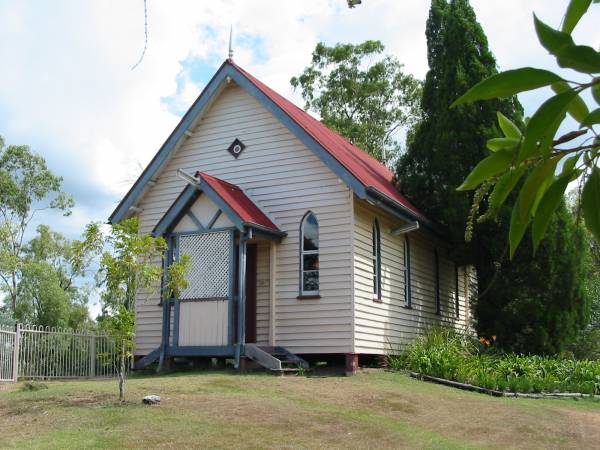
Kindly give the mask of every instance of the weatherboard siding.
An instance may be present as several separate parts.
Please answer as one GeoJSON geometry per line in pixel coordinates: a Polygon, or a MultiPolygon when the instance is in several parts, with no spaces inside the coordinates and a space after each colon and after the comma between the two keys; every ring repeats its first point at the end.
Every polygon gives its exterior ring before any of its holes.
{"type": "Polygon", "coordinates": [[[396,351],[422,332],[429,326],[440,323],[462,329],[466,327],[468,312],[465,301],[465,289],[469,289],[465,282],[465,268],[459,268],[459,318],[456,320],[455,297],[455,265],[447,256],[447,249],[439,242],[437,246],[439,261],[441,313],[436,315],[434,250],[436,246],[435,241],[420,231],[409,233],[411,262],[412,309],[405,308],[404,277],[404,236],[395,236],[390,233],[392,229],[402,224],[381,211],[355,198],[354,211],[354,285],[355,323],[355,351],[359,353],[381,354],[396,351]],[[376,217],[379,222],[381,246],[381,303],[373,300],[372,226],[376,217]]]}
{"type": "MultiPolygon", "coordinates": [[[[186,185],[175,173],[181,168],[191,173],[199,170],[240,186],[288,235],[277,246],[277,271],[275,308],[276,343],[299,353],[347,352],[352,350],[351,271],[351,196],[349,188],[311,151],[255,99],[233,83],[223,91],[210,108],[191,129],[194,135],[185,138],[155,178],[155,184],[147,189],[139,205],[140,228],[142,232],[150,232],[186,185]],[[321,300],[298,300],[299,280],[299,229],[301,219],[309,209],[316,214],[320,227],[320,256],[321,300]],[[236,160],[226,149],[236,137],[247,146],[236,160]]],[[[160,346],[162,312],[156,297],[137,304],[137,354],[145,354],[160,346]]],[[[268,340],[269,316],[265,310],[269,293],[268,270],[268,247],[259,249],[257,338],[262,342],[268,340]]]]}

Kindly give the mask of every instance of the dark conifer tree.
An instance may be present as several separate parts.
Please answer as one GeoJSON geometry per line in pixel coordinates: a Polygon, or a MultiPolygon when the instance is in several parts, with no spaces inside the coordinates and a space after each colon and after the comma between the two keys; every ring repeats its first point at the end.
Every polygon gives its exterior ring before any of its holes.
{"type": "Polygon", "coordinates": [[[497,218],[476,225],[469,243],[465,242],[465,227],[472,203],[472,193],[455,191],[477,163],[489,154],[485,144],[489,138],[499,136],[496,111],[500,111],[516,123],[522,123],[522,108],[517,99],[477,102],[449,109],[451,103],[476,83],[497,72],[495,59],[489,49],[486,37],[468,0],[432,0],[426,31],[429,68],[423,90],[423,119],[409,134],[406,153],[401,157],[397,170],[399,188],[428,215],[445,228],[454,246],[456,260],[460,263],[472,263],[477,267],[480,297],[474,308],[478,331],[486,335],[497,335],[499,344],[508,349],[529,352],[555,352],[561,350],[565,342],[585,321],[587,304],[581,289],[583,269],[577,252],[583,252],[577,228],[565,214],[564,207],[559,211],[546,240],[533,257],[531,246],[522,245],[512,261],[508,260],[507,241],[510,210],[508,206],[498,212],[497,218]]]}

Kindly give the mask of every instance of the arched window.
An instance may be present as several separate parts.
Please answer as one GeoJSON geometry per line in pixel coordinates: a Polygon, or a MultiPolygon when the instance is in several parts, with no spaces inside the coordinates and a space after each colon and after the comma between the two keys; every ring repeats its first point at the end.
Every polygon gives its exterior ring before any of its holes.
{"type": "Polygon", "coordinates": [[[312,212],[308,212],[304,217],[301,224],[300,235],[300,295],[318,295],[319,291],[319,225],[316,217],[312,212]]]}
{"type": "Polygon", "coordinates": [[[373,300],[381,300],[381,259],[380,236],[380,230],[378,222],[376,218],[373,223],[372,232],[372,251],[373,273],[373,300]]]}
{"type": "Polygon", "coordinates": [[[411,294],[411,275],[410,252],[410,243],[408,235],[405,235],[404,244],[404,288],[405,302],[405,306],[410,308],[412,303],[411,294]]]}

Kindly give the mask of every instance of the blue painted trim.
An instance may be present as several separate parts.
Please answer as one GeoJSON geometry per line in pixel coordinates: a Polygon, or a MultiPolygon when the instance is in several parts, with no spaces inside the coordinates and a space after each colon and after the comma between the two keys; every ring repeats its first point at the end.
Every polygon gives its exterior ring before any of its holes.
{"type": "Polygon", "coordinates": [[[247,228],[252,230],[256,234],[260,234],[264,236],[269,236],[268,238],[272,240],[279,240],[284,237],[288,234],[286,232],[269,228],[256,224],[248,222],[243,222],[243,226],[247,228]]]}
{"type": "Polygon", "coordinates": [[[186,214],[194,223],[198,229],[198,231],[205,231],[205,227],[203,225],[200,221],[191,210],[188,210],[186,214]]]}
{"type": "Polygon", "coordinates": [[[406,270],[405,275],[405,304],[408,308],[412,307],[411,274],[411,261],[410,242],[408,234],[406,234],[404,242],[405,246],[404,248],[405,266],[406,270]]]}
{"type": "Polygon", "coordinates": [[[164,143],[129,191],[121,201],[109,218],[110,223],[118,223],[126,217],[130,207],[134,205],[148,182],[152,179],[185,133],[208,104],[226,78],[226,74],[224,69],[231,66],[224,62],[214,75],[196,100],[164,143]]]}
{"type": "Polygon", "coordinates": [[[390,212],[396,217],[408,222],[412,222],[416,220],[424,222],[423,218],[414,214],[409,209],[404,207],[395,201],[384,195],[377,190],[370,187],[366,189],[367,193],[367,198],[375,202],[375,204],[383,209],[391,210],[390,212]]]}
{"type": "Polygon", "coordinates": [[[435,296],[436,314],[441,314],[441,306],[440,287],[439,264],[439,256],[437,248],[434,248],[434,261],[435,267],[434,271],[435,277],[435,296]]]}
{"type": "Polygon", "coordinates": [[[240,234],[239,245],[238,276],[239,277],[238,288],[238,301],[237,316],[238,320],[237,329],[238,330],[236,352],[236,369],[239,365],[239,359],[242,353],[242,350],[245,343],[245,302],[246,262],[246,248],[248,237],[247,233],[240,234]]]}
{"type": "Polygon", "coordinates": [[[201,234],[206,234],[222,232],[227,231],[237,231],[237,227],[224,227],[222,228],[215,228],[203,231],[204,232],[193,231],[177,232],[173,232],[169,235],[180,237],[181,236],[185,236],[201,234]]]}
{"type": "Polygon", "coordinates": [[[261,91],[237,69],[225,61],[218,70],[189,110],[185,115],[147,167],[108,219],[110,223],[116,223],[124,219],[127,215],[130,207],[134,205],[148,183],[161,167],[184,134],[198,116],[209,103],[220,87],[229,77],[256,99],[277,118],[300,140],[310,149],[340,178],[346,183],[359,198],[365,199],[367,195],[365,187],[357,178],[336,159],[319,143],[289,116],[274,102],[261,91]]]}
{"type": "Polygon", "coordinates": [[[233,357],[235,354],[235,345],[228,345],[224,346],[173,346],[168,349],[168,356],[191,357],[197,356],[214,357],[233,357]]]}
{"type": "Polygon", "coordinates": [[[232,229],[231,234],[232,243],[230,251],[230,275],[228,285],[229,296],[228,313],[228,345],[234,345],[235,327],[235,313],[234,304],[235,306],[234,292],[236,272],[237,267],[235,259],[235,231],[232,229]]]}
{"type": "Polygon", "coordinates": [[[135,362],[134,367],[135,370],[143,369],[144,368],[156,361],[156,360],[160,358],[161,352],[161,348],[159,347],[135,362]]]}
{"type": "Polygon", "coordinates": [[[153,236],[161,236],[168,232],[173,227],[174,227],[190,206],[198,197],[201,193],[194,186],[188,185],[183,190],[167,211],[159,221],[152,232],[153,236]]]}
{"type": "Polygon", "coordinates": [[[432,232],[438,237],[448,241],[448,234],[441,229],[440,226],[423,217],[415,215],[412,211],[386,196],[375,189],[371,188],[367,188],[367,201],[382,209],[395,217],[407,222],[412,222],[417,221],[425,226],[428,230],[432,232]]]}
{"type": "Polygon", "coordinates": [[[244,230],[243,222],[236,212],[231,207],[228,203],[224,201],[216,191],[207,183],[203,180],[199,178],[199,189],[207,195],[210,199],[214,203],[221,209],[240,231],[244,230]]]}
{"type": "Polygon", "coordinates": [[[222,212],[220,209],[219,209],[211,219],[208,224],[206,228],[211,229],[217,220],[220,216],[222,212]]]}

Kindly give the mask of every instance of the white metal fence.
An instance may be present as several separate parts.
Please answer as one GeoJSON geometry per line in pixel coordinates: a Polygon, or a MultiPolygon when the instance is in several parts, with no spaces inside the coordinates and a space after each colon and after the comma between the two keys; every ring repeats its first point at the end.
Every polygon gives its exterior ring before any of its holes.
{"type": "Polygon", "coordinates": [[[118,375],[120,354],[122,347],[122,343],[103,333],[82,331],[17,324],[15,327],[0,326],[0,381],[15,381],[19,378],[38,379],[113,377],[118,375]]]}
{"type": "Polygon", "coordinates": [[[14,346],[15,348],[15,336],[16,334],[13,327],[7,327],[0,325],[0,382],[5,381],[13,381],[15,377],[15,371],[13,370],[15,357],[14,346]]]}

